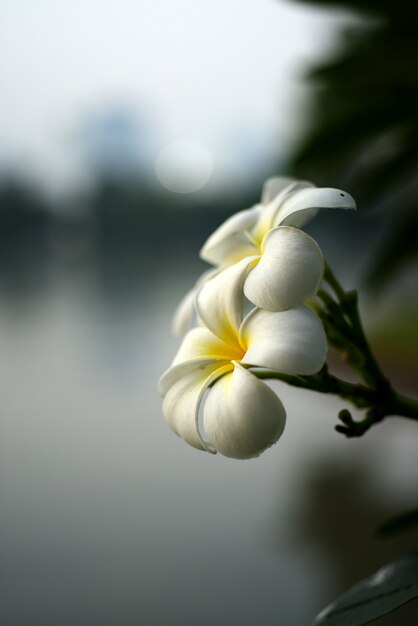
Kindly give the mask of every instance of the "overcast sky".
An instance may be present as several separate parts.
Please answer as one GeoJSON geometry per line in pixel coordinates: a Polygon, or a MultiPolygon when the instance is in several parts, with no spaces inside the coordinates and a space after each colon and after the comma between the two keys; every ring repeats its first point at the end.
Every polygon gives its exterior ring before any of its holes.
{"type": "Polygon", "coordinates": [[[253,167],[255,158],[261,164],[273,154],[280,155],[300,122],[292,112],[301,90],[301,69],[328,49],[340,16],[292,2],[265,0],[71,0],[0,0],[0,167],[13,162],[53,186],[65,185],[76,173],[77,152],[74,148],[74,139],[84,119],[110,107],[123,106],[148,124],[147,158],[152,161],[162,146],[175,139],[186,138],[200,142],[212,153],[215,177],[222,178],[222,174],[253,167]]]}

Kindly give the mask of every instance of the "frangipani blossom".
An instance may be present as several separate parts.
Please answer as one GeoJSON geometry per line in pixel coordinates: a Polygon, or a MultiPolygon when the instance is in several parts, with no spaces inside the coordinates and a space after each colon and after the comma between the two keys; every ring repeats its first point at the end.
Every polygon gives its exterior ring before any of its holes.
{"type": "Polygon", "coordinates": [[[225,221],[209,238],[201,250],[200,257],[216,267],[200,278],[197,285],[185,297],[180,304],[175,315],[173,326],[175,334],[183,334],[190,323],[193,313],[194,296],[201,284],[229,266],[243,259],[248,258],[248,267],[242,270],[247,274],[243,286],[245,294],[252,303],[261,308],[273,311],[282,311],[299,305],[316,293],[323,276],[324,264],[322,253],[317,243],[300,228],[322,208],[355,209],[355,200],[346,192],[331,188],[317,188],[310,183],[278,177],[270,179],[264,184],[261,203],[251,208],[238,212],[225,221]]]}
{"type": "Polygon", "coordinates": [[[248,299],[257,306],[268,310],[279,311],[297,306],[316,293],[323,276],[324,264],[322,253],[317,243],[299,228],[315,215],[319,208],[355,208],[355,202],[349,194],[338,189],[326,188],[316,188],[308,182],[293,181],[289,183],[288,179],[270,179],[264,190],[262,204],[236,214],[219,227],[209,238],[203,247],[200,254],[203,259],[222,268],[240,259],[256,255],[257,259],[251,262],[251,269],[244,283],[244,292],[248,299]]]}
{"type": "Polygon", "coordinates": [[[303,306],[280,312],[272,312],[255,308],[243,319],[244,298],[242,289],[247,258],[218,274],[202,286],[196,297],[196,306],[202,326],[193,329],[187,333],[171,366],[161,378],[159,388],[164,399],[163,412],[170,427],[188,443],[196,448],[212,452],[218,451],[225,456],[241,459],[254,457],[277,441],[283,431],[285,423],[285,410],[278,396],[248,369],[254,366],[291,374],[308,375],[319,371],[326,359],[326,338],[321,322],[311,310],[303,306]],[[202,409],[205,435],[199,425],[199,414],[202,409]]]}

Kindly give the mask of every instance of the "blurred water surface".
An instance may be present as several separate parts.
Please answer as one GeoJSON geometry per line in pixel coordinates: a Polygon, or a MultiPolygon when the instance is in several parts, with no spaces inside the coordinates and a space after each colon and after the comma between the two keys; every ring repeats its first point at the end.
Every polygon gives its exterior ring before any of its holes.
{"type": "Polygon", "coordinates": [[[74,273],[62,269],[51,272],[41,294],[0,299],[1,399],[1,485],[2,523],[0,533],[2,581],[1,622],[7,626],[106,625],[130,626],[136,624],[171,626],[179,624],[282,624],[288,626],[309,624],[312,616],[346,581],[344,559],[340,563],[338,547],[359,531],[353,525],[359,512],[349,498],[360,489],[361,510],[369,510],[359,569],[365,575],[370,570],[369,538],[378,562],[389,549],[377,546],[368,534],[381,517],[411,501],[418,461],[409,423],[384,424],[368,437],[354,443],[335,434],[331,428],[341,402],[283,387],[279,390],[289,413],[286,431],[279,444],[255,461],[241,462],[200,453],[188,447],[168,429],[162,417],[156,381],[173,356],[177,342],[169,336],[170,315],[181,294],[192,281],[193,270],[179,274],[174,267],[164,277],[152,275],[138,281],[138,291],[123,298],[103,296],[92,272],[74,273]],[[334,534],[332,518],[341,527],[333,501],[344,492],[352,536],[334,534]],[[368,471],[367,496],[361,500],[361,482],[368,471]],[[324,477],[336,483],[324,487],[324,477]]]}

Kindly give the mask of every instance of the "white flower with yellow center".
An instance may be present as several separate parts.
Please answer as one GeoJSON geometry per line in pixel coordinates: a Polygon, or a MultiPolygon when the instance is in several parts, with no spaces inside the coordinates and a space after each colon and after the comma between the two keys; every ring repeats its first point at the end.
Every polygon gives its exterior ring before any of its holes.
{"type": "Polygon", "coordinates": [[[255,457],[278,440],[283,431],[285,423],[285,411],[280,400],[272,390],[248,369],[253,367],[269,368],[283,373],[305,375],[317,373],[326,360],[326,338],[321,322],[311,310],[303,306],[280,312],[273,312],[255,308],[243,319],[244,298],[242,289],[247,258],[220,273],[201,287],[196,298],[196,306],[202,326],[193,329],[187,333],[171,366],[160,379],[159,389],[164,398],[163,411],[169,426],[188,443],[196,448],[240,459],[255,457]],[[199,425],[199,413],[203,415],[203,429],[199,425]]]}
{"type": "Polygon", "coordinates": [[[202,284],[227,267],[244,259],[249,261],[241,267],[245,277],[243,288],[248,299],[258,307],[273,311],[282,311],[299,305],[317,292],[324,270],[324,260],[318,244],[300,228],[322,208],[355,209],[355,200],[347,192],[331,188],[317,188],[310,183],[283,178],[272,178],[264,184],[261,203],[249,209],[238,212],[223,223],[209,238],[201,250],[200,257],[216,267],[203,275],[194,288],[185,297],[180,304],[175,315],[173,326],[176,334],[183,334],[189,325],[193,314],[194,299],[198,289],[202,284]]]}

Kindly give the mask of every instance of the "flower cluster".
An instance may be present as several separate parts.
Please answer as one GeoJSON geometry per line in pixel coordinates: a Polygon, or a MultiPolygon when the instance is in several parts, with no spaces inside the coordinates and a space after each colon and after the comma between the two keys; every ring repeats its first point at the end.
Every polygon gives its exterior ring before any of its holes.
{"type": "Polygon", "coordinates": [[[183,335],[196,315],[197,326],[187,332],[171,366],[162,376],[159,387],[163,400],[163,412],[170,427],[189,444],[199,449],[241,459],[257,456],[278,440],[284,429],[286,414],[281,401],[268,385],[254,375],[254,368],[268,368],[285,374],[308,375],[318,372],[325,362],[327,347],[326,337],[321,321],[304,303],[317,292],[324,273],[324,260],[318,244],[300,228],[314,216],[319,208],[356,208],[351,195],[337,189],[317,188],[309,183],[283,178],[272,178],[265,183],[260,204],[232,216],[211,235],[201,250],[201,258],[216,266],[204,274],[180,304],[174,319],[174,330],[183,335]],[[255,306],[244,316],[246,300],[255,306]]]}

